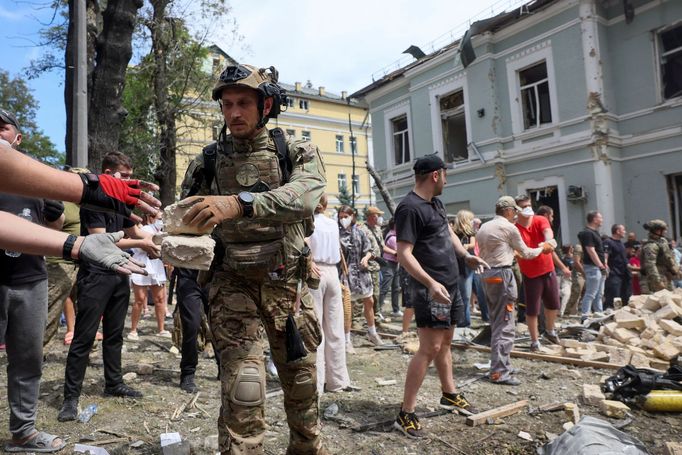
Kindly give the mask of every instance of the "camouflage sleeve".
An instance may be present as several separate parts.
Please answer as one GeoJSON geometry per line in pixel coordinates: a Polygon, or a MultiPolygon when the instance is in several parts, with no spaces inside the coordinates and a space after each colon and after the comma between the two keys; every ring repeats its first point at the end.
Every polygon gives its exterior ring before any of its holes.
{"type": "Polygon", "coordinates": [[[369,227],[365,224],[361,225],[361,229],[367,238],[370,244],[370,250],[373,256],[377,257],[381,256],[381,250],[379,245],[373,233],[371,232],[369,227]]]}
{"type": "Polygon", "coordinates": [[[644,245],[642,248],[641,268],[645,271],[647,278],[650,282],[661,282],[662,280],[656,264],[659,246],[652,242],[644,245]]]}
{"type": "Polygon", "coordinates": [[[662,242],[659,247],[662,251],[665,263],[666,263],[666,267],[673,275],[677,275],[679,271],[679,266],[675,260],[674,255],[667,242],[662,242]]]}
{"type": "Polygon", "coordinates": [[[203,195],[210,194],[210,190],[205,187],[203,168],[204,167],[203,160],[203,154],[199,153],[189,164],[184,177],[181,187],[181,194],[180,198],[183,199],[192,195],[203,195]]]}
{"type": "Polygon", "coordinates": [[[288,145],[289,149],[289,157],[293,165],[289,182],[282,186],[270,191],[254,194],[253,208],[254,212],[254,218],[265,218],[285,222],[296,222],[313,215],[314,210],[325,189],[326,182],[325,169],[317,146],[307,141],[290,141],[288,145]]]}

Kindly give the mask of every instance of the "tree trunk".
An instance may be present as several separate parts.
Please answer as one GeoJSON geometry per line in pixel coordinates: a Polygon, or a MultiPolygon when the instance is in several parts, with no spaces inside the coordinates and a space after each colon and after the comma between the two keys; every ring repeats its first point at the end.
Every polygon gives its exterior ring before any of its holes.
{"type": "Polygon", "coordinates": [[[390,212],[394,216],[396,207],[394,202],[390,194],[386,189],[383,184],[382,180],[373,167],[369,162],[366,162],[366,166],[369,173],[373,178],[378,189],[387,206],[387,207],[390,212]]]}
{"type": "Polygon", "coordinates": [[[99,170],[102,158],[106,153],[118,150],[121,123],[127,114],[122,105],[122,97],[126,70],[132,55],[132,35],[135,27],[137,12],[143,5],[143,0],[109,0],[102,16],[102,32],[98,35],[95,43],[94,66],[89,82],[89,107],[88,124],[89,146],[88,155],[89,167],[93,170],[99,170]]]}
{"type": "Polygon", "coordinates": [[[154,173],[160,187],[160,200],[164,206],[175,202],[176,186],[176,126],[174,109],[170,104],[168,98],[168,63],[167,58],[171,41],[171,19],[166,17],[166,10],[169,0],[150,0],[154,11],[151,26],[152,48],[154,63],[153,83],[154,87],[154,101],[159,131],[160,165],[154,173]]]}

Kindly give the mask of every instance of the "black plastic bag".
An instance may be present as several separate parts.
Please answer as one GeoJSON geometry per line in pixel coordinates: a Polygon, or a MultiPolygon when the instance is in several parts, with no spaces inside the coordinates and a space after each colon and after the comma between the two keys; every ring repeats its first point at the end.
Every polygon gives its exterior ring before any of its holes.
{"type": "Polygon", "coordinates": [[[307,354],[300,332],[296,324],[293,314],[289,314],[286,323],[286,339],[287,361],[289,362],[294,361],[306,356],[307,354]]]}

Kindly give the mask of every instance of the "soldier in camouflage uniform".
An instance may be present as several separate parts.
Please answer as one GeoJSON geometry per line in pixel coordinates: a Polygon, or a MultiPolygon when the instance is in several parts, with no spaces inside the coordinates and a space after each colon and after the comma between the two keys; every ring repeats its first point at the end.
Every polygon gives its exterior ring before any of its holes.
{"type": "Polygon", "coordinates": [[[648,238],[643,243],[641,255],[641,271],[642,279],[640,283],[642,288],[642,294],[650,294],[665,289],[672,290],[672,281],[680,272],[679,267],[676,263],[674,256],[669,246],[668,241],[664,236],[667,229],[667,225],[663,220],[655,219],[644,224],[644,228],[649,231],[648,238]]]}
{"type": "Polygon", "coordinates": [[[184,218],[186,224],[207,232],[217,226],[213,234],[219,244],[209,280],[209,320],[217,349],[220,353],[222,406],[218,423],[221,454],[264,454],[264,435],[267,427],[264,414],[265,376],[263,353],[264,331],[268,338],[272,357],[279,373],[290,432],[289,454],[326,454],[321,445],[316,378],[316,349],[320,341],[320,328],[314,312],[314,303],[305,281],[310,265],[306,260],[304,238],[312,233],[312,215],[326,184],[324,167],[317,147],[308,141],[285,138],[279,128],[269,132],[265,125],[268,119],[276,117],[287,98],[278,83],[275,68],[261,69],[246,65],[226,67],[213,90],[213,99],[219,101],[226,124],[216,144],[207,147],[202,156],[193,161],[187,171],[184,186],[198,188],[197,194],[179,202],[193,207],[184,218]],[[286,322],[289,314],[293,315],[308,355],[296,360],[287,361],[286,322]],[[211,153],[215,153],[214,169],[209,169],[211,153]],[[281,153],[285,143],[285,157],[281,153]]]}

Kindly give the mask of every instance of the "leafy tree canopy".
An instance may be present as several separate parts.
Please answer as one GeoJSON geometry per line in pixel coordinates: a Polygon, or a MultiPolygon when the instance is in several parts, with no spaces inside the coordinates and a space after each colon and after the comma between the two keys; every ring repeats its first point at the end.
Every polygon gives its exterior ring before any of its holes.
{"type": "Polygon", "coordinates": [[[33,96],[25,80],[20,77],[11,78],[8,72],[0,69],[0,106],[14,114],[19,124],[22,137],[21,149],[46,163],[53,165],[63,165],[65,156],[59,152],[51,141],[38,126],[35,118],[39,105],[33,96]]]}

